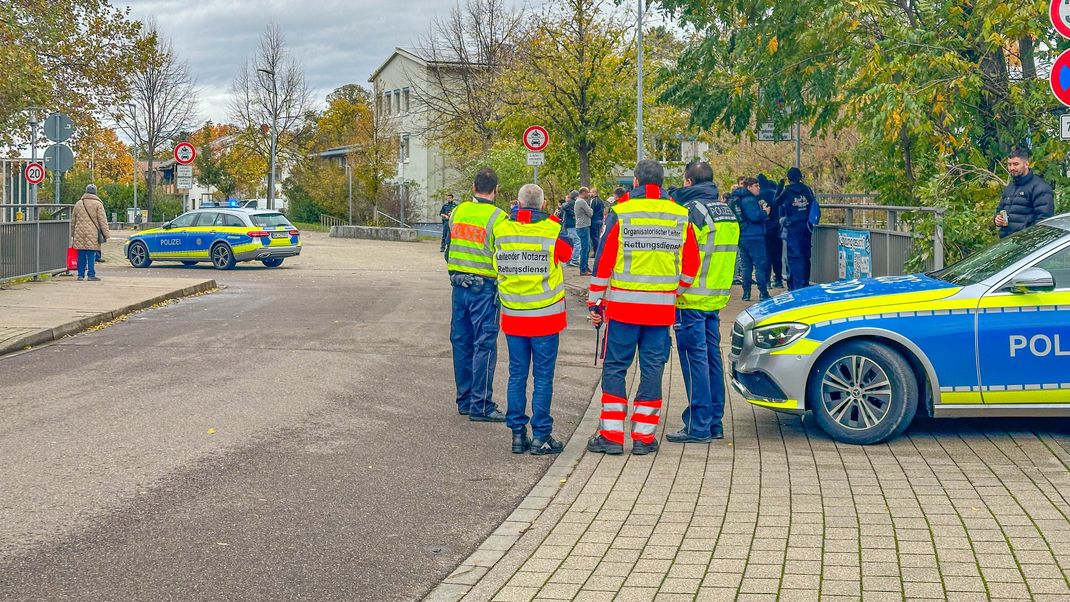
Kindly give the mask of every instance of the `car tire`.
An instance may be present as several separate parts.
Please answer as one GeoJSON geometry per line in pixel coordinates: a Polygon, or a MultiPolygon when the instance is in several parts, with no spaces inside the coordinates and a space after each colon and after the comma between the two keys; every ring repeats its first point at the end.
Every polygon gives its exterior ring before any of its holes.
{"type": "Polygon", "coordinates": [[[896,351],[882,344],[866,341],[856,341],[840,346],[825,354],[814,367],[808,388],[808,405],[812,410],[820,427],[833,438],[841,442],[864,445],[880,443],[902,434],[912,422],[918,408],[918,390],[917,379],[906,359],[896,351]]]}
{"type": "Polygon", "coordinates": [[[138,268],[147,268],[153,263],[146,246],[143,242],[137,241],[130,245],[127,251],[127,257],[133,267],[138,268]]]}
{"type": "Polygon", "coordinates": [[[276,268],[282,265],[284,258],[267,258],[261,261],[266,267],[271,268],[276,268]]]}
{"type": "Polygon", "coordinates": [[[213,265],[216,269],[225,270],[233,269],[236,263],[231,247],[224,243],[218,243],[211,248],[210,255],[213,265]]]}
{"type": "Polygon", "coordinates": [[[189,267],[194,266],[199,262],[196,261],[181,261],[182,265],[185,266],[189,267]]]}

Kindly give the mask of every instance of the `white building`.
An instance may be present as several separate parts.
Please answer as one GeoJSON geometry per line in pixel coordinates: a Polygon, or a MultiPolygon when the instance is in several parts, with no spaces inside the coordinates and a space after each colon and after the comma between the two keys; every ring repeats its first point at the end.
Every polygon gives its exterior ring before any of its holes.
{"type": "Polygon", "coordinates": [[[446,192],[461,194],[466,191],[447,191],[449,183],[456,179],[446,162],[437,143],[429,139],[426,133],[431,115],[417,106],[416,90],[427,90],[432,86],[427,69],[444,63],[426,58],[429,53],[419,49],[397,47],[391,55],[369,78],[373,93],[377,94],[374,109],[391,118],[400,138],[400,148],[398,170],[399,179],[409,185],[407,203],[416,222],[435,222],[439,220],[438,211],[446,192]]]}

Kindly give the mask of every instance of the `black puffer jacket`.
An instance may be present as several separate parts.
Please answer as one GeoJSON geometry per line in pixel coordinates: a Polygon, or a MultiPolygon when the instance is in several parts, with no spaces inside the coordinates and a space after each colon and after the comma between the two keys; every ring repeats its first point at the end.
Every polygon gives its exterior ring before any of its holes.
{"type": "Polygon", "coordinates": [[[1052,188],[1041,178],[1031,171],[1023,176],[1014,177],[1011,182],[1004,190],[998,206],[996,210],[996,214],[1003,210],[1007,211],[1008,226],[1000,228],[999,236],[1002,238],[1031,226],[1044,219],[1054,215],[1054,202],[1052,188]]]}

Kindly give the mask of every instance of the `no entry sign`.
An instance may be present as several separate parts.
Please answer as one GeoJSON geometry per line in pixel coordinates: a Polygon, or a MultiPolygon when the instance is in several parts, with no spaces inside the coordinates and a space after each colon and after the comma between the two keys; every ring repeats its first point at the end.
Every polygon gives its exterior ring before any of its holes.
{"type": "Polygon", "coordinates": [[[45,174],[45,167],[40,163],[33,162],[35,163],[28,163],[24,170],[24,175],[26,180],[29,184],[36,185],[40,184],[43,182],[45,174]]]}
{"type": "Polygon", "coordinates": [[[524,132],[523,141],[528,150],[532,152],[538,152],[544,150],[548,144],[548,135],[547,131],[543,126],[535,125],[530,127],[524,132]]]}
{"type": "Polygon", "coordinates": [[[1050,82],[1051,88],[1057,99],[1065,105],[1070,106],[1070,50],[1062,53],[1056,60],[1051,69],[1050,82]]]}
{"type": "Polygon", "coordinates": [[[195,146],[188,142],[179,142],[174,149],[174,157],[177,163],[181,165],[188,165],[194,161],[196,154],[195,146]]]}

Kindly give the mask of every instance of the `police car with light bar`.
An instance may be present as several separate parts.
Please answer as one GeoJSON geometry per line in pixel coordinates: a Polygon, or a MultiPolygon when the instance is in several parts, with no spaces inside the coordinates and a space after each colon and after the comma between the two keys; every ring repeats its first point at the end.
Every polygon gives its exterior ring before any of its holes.
{"type": "Polygon", "coordinates": [[[933,273],[837,282],[796,290],[752,306],[738,316],[733,328],[731,358],[733,387],[753,405],[798,414],[812,411],[820,427],[838,441],[860,444],[880,443],[904,432],[918,412],[933,417],[1070,416],[1070,214],[1053,217],[1007,238],[951,266],[933,273]]]}
{"type": "Polygon", "coordinates": [[[124,246],[124,254],[135,268],[149,267],[154,261],[177,261],[188,266],[207,261],[218,269],[231,269],[239,262],[260,261],[269,268],[281,266],[285,258],[299,255],[301,251],[300,233],[282,213],[269,210],[251,210],[234,207],[220,208],[213,207],[199,209],[185,213],[160,227],[133,234],[124,246]]]}

